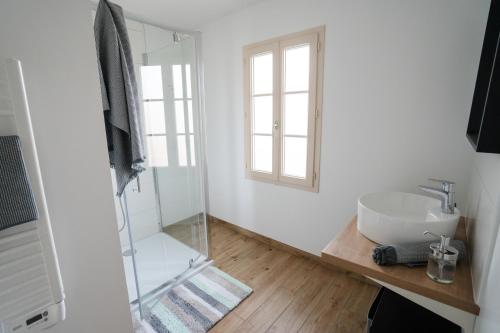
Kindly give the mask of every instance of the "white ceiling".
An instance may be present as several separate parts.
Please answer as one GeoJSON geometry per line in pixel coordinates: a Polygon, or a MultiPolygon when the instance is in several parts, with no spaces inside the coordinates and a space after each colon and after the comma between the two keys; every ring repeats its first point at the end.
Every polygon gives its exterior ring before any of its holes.
{"type": "MultiPolygon", "coordinates": [[[[150,22],[165,26],[181,29],[194,30],[211,21],[224,16],[232,12],[237,11],[257,2],[264,0],[110,0],[122,6],[125,11],[150,22]]],[[[97,0],[92,1],[97,3],[97,0]]]]}

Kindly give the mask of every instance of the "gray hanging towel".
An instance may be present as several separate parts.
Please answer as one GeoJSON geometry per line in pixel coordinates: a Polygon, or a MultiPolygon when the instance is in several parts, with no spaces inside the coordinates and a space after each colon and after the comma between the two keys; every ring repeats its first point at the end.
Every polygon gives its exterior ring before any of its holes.
{"type": "Polygon", "coordinates": [[[122,8],[105,0],[100,0],[97,9],[94,24],[94,30],[98,60],[102,99],[104,111],[106,132],[110,162],[116,173],[117,187],[117,195],[121,196],[127,184],[136,177],[140,172],[144,171],[143,165],[145,158],[143,128],[131,50],[122,8]]]}
{"type": "Polygon", "coordinates": [[[34,197],[24,161],[22,155],[20,140],[18,136],[4,136],[0,138],[0,231],[11,227],[38,219],[38,213],[34,197]]]}

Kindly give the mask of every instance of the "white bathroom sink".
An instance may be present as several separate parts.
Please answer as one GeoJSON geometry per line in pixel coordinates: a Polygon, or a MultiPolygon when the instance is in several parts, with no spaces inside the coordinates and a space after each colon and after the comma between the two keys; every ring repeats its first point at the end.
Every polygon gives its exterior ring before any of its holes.
{"type": "Polygon", "coordinates": [[[358,201],[358,206],[357,227],[359,232],[369,239],[377,243],[386,245],[393,244],[402,244],[416,242],[433,240],[430,236],[423,236],[423,232],[427,230],[438,235],[446,235],[453,238],[459,221],[460,213],[456,207],[453,214],[446,214],[441,212],[441,203],[439,199],[415,194],[398,192],[379,192],[363,195],[358,201]]]}

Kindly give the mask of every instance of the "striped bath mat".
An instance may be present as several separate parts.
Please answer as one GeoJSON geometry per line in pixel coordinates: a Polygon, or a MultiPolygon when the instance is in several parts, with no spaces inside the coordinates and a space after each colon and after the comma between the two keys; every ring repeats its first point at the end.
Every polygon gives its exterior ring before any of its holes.
{"type": "Polygon", "coordinates": [[[143,309],[145,320],[150,328],[159,333],[177,333],[206,332],[252,293],[252,289],[234,278],[213,266],[209,266],[202,271],[154,299],[144,304],[143,309]]]}

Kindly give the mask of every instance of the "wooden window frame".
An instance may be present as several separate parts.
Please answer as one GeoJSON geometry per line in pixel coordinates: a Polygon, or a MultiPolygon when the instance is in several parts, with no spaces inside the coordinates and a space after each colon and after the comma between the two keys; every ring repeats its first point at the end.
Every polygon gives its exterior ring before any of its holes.
{"type": "Polygon", "coordinates": [[[313,192],[319,192],[320,151],[323,90],[324,44],[325,26],[318,27],[244,46],[243,51],[244,102],[245,136],[245,175],[249,179],[287,186],[313,192]],[[287,47],[309,43],[311,47],[310,60],[309,85],[309,105],[308,116],[306,177],[303,179],[284,175],[282,169],[283,147],[283,136],[282,115],[283,111],[282,98],[285,94],[282,88],[284,77],[283,65],[284,61],[284,51],[287,47]],[[273,56],[273,86],[272,90],[273,104],[273,123],[278,122],[277,128],[273,128],[272,136],[273,156],[272,161],[273,165],[271,173],[252,170],[252,143],[253,139],[252,126],[253,117],[252,108],[252,89],[251,58],[256,55],[271,52],[273,56]]]}

